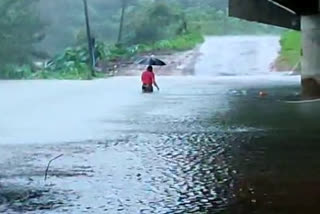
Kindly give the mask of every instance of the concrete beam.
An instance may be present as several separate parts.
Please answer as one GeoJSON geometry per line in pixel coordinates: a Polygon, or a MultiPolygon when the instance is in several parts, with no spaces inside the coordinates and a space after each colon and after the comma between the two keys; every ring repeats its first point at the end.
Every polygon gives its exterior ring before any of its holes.
{"type": "Polygon", "coordinates": [[[318,13],[319,11],[319,4],[318,0],[310,0],[302,1],[284,0],[272,0],[272,1],[284,6],[285,7],[289,8],[294,11],[299,15],[313,15],[318,13]]]}
{"type": "Polygon", "coordinates": [[[272,3],[267,0],[229,0],[229,14],[230,16],[252,21],[273,25],[292,29],[299,30],[301,29],[300,22],[300,16],[292,13],[272,3]]]}

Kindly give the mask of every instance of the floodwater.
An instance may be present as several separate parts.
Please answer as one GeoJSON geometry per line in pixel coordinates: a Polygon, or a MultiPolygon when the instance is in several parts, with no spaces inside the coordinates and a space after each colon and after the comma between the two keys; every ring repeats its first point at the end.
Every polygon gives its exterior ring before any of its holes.
{"type": "Polygon", "coordinates": [[[7,81],[0,83],[0,96],[3,103],[0,108],[0,213],[53,213],[157,213],[237,213],[241,214],[260,213],[315,213],[320,197],[320,186],[319,129],[317,125],[319,118],[319,103],[294,104],[285,102],[299,93],[299,76],[269,73],[269,66],[279,51],[278,37],[265,37],[246,36],[242,37],[209,37],[201,48],[201,54],[195,67],[195,76],[158,77],[161,91],[150,95],[140,93],[139,77],[117,77],[104,80],[84,81],[7,81]],[[49,161],[60,154],[64,155],[52,162],[48,172],[48,179],[44,181],[45,170],[49,161]],[[269,96],[259,97],[259,91],[266,91],[269,96]]]}

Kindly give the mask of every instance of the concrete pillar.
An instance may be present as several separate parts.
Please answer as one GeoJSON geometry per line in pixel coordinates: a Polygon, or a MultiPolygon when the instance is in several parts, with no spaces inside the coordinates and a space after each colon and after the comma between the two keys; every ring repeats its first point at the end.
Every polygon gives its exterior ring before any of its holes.
{"type": "Polygon", "coordinates": [[[311,16],[302,16],[301,18],[302,44],[303,49],[302,54],[302,71],[301,75],[302,81],[301,79],[302,85],[302,94],[306,97],[312,98],[315,97],[320,97],[320,15],[313,15],[311,16]]]}

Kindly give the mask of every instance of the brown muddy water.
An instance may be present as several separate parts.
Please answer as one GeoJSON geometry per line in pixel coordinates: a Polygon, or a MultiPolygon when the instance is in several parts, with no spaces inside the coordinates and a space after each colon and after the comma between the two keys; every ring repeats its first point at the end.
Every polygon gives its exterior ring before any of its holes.
{"type": "Polygon", "coordinates": [[[317,125],[319,120],[319,103],[292,104],[284,102],[299,94],[299,77],[269,73],[268,66],[275,57],[279,47],[277,37],[213,37],[207,39],[201,49],[202,56],[198,60],[195,76],[175,77],[159,77],[161,92],[150,95],[140,94],[139,77],[119,77],[88,82],[68,81],[29,81],[0,83],[0,97],[4,102],[0,107],[1,116],[0,129],[0,212],[13,214],[22,213],[38,214],[47,213],[171,213],[233,213],[237,214],[264,213],[317,213],[320,189],[319,129],[317,125]],[[49,169],[48,180],[43,180],[48,161],[60,154],[64,155],[53,162],[49,169]],[[269,92],[267,97],[259,97],[259,91],[269,92]]]}

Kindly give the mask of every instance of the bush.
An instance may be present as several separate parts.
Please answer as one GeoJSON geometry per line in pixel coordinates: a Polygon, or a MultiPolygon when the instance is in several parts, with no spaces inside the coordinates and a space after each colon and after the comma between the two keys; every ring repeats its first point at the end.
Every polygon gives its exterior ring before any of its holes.
{"type": "Polygon", "coordinates": [[[300,59],[301,53],[301,33],[296,31],[288,31],[282,35],[280,42],[281,46],[281,55],[286,58],[289,64],[292,65],[296,64],[300,59]]]}
{"type": "Polygon", "coordinates": [[[301,33],[296,31],[288,31],[282,34],[280,42],[281,48],[280,54],[276,61],[276,64],[277,70],[291,70],[300,60],[302,47],[301,46],[301,33]]]}
{"type": "MultiPolygon", "coordinates": [[[[46,66],[42,68],[38,68],[38,70],[32,73],[32,69],[28,66],[8,66],[1,74],[0,78],[7,79],[88,79],[91,70],[88,64],[89,58],[88,49],[86,44],[71,48],[66,48],[62,54],[58,55],[48,62],[46,66]]],[[[193,33],[186,33],[171,39],[158,41],[153,43],[133,45],[128,47],[120,45],[110,45],[101,42],[97,42],[96,47],[96,54],[97,60],[109,61],[113,61],[125,59],[128,59],[138,54],[156,51],[180,51],[194,48],[199,43],[203,42],[204,38],[200,33],[195,32],[193,33]]]]}
{"type": "Polygon", "coordinates": [[[32,71],[31,67],[26,65],[22,66],[20,66],[9,64],[11,65],[6,65],[2,70],[2,72],[0,72],[0,79],[23,79],[28,77],[32,75],[32,71]]]}
{"type": "Polygon", "coordinates": [[[151,51],[156,50],[161,51],[172,50],[181,51],[194,48],[197,44],[202,43],[204,40],[203,36],[199,33],[188,33],[180,36],[178,36],[170,40],[163,40],[153,43],[155,44],[150,45],[150,47],[145,49],[149,49],[151,51]]]}

